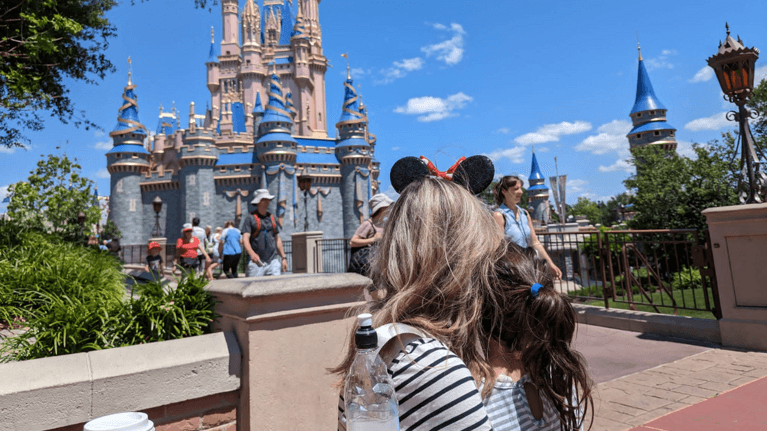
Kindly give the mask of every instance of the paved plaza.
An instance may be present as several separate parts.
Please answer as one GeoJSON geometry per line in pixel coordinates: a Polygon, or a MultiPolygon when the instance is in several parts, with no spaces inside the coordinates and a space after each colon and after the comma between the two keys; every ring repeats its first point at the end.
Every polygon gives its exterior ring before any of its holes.
{"type": "Polygon", "coordinates": [[[662,430],[667,431],[682,431],[690,429],[767,429],[767,410],[757,407],[767,405],[766,391],[760,393],[761,398],[752,396],[757,387],[767,389],[767,379],[759,379],[767,375],[767,353],[723,349],[716,345],[645,334],[635,333],[587,325],[579,325],[575,347],[585,355],[596,386],[594,395],[595,411],[592,431],[623,431],[658,420],[636,431],[662,430]],[[750,426],[759,423],[760,427],[747,428],[745,420],[741,424],[731,423],[729,428],[722,428],[722,421],[731,419],[735,414],[726,408],[741,399],[741,413],[748,417],[750,426]],[[720,408],[701,408],[707,400],[712,400],[726,392],[724,400],[731,400],[720,408]],[[717,428],[710,428],[707,424],[717,423],[717,428]],[[752,382],[756,385],[753,389],[746,385],[752,382]]]}

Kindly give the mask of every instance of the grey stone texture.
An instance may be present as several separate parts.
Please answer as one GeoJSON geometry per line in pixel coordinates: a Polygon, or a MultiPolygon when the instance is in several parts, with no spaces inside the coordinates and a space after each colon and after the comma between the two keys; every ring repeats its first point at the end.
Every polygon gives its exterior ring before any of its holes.
{"type": "Polygon", "coordinates": [[[110,192],[110,211],[109,216],[116,224],[122,233],[121,244],[138,244],[145,243],[148,237],[144,237],[144,225],[145,223],[140,184],[141,178],[141,174],[137,172],[119,172],[111,175],[110,192]],[[134,211],[131,211],[131,201],[135,202],[135,206],[134,211]]]}
{"type": "Polygon", "coordinates": [[[3,428],[30,431],[51,429],[85,422],[94,418],[118,412],[137,411],[240,389],[241,361],[242,354],[234,334],[226,331],[212,334],[176,340],[4,364],[0,365],[0,419],[3,428]]]}

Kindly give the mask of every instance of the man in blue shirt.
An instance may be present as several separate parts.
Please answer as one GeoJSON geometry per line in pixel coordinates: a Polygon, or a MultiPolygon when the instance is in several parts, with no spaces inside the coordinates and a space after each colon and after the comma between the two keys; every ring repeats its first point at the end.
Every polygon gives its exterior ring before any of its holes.
{"type": "Polygon", "coordinates": [[[230,220],[225,223],[225,228],[221,235],[221,239],[219,243],[219,253],[222,257],[223,263],[223,271],[227,278],[238,278],[238,267],[242,251],[241,247],[242,237],[240,230],[234,227],[234,222],[230,220]]]}

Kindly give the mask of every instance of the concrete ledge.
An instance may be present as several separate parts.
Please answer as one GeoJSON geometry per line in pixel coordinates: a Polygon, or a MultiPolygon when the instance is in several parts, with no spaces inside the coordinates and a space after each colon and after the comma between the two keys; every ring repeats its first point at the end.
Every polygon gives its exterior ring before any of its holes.
{"type": "Polygon", "coordinates": [[[633,332],[650,333],[721,344],[721,337],[718,321],[713,319],[704,319],[619,309],[606,309],[602,307],[582,304],[573,304],[577,315],[578,323],[605,327],[633,332]]]}
{"type": "Polygon", "coordinates": [[[12,363],[0,365],[0,420],[4,429],[44,430],[82,423],[94,418],[117,412],[141,410],[240,389],[241,352],[233,333],[215,333],[190,338],[12,363]]]}

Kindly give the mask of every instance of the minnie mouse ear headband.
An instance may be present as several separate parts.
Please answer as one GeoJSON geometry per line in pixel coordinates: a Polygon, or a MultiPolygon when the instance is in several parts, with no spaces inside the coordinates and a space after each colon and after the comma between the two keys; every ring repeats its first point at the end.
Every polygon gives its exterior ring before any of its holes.
{"type": "Polygon", "coordinates": [[[391,183],[397,193],[401,193],[410,183],[430,175],[452,181],[465,187],[475,195],[485,190],[492,181],[494,176],[494,165],[488,157],[481,155],[460,158],[451,168],[444,172],[439,171],[433,163],[423,156],[419,158],[410,156],[398,160],[391,169],[390,176],[391,183]]]}

